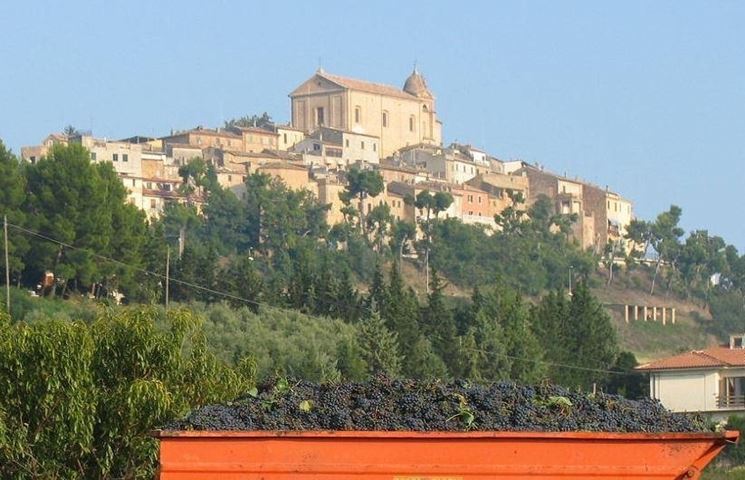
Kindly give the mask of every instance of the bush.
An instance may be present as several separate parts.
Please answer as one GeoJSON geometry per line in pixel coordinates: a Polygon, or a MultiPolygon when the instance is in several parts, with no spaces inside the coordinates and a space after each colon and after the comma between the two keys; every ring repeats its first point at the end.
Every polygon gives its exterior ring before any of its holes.
{"type": "Polygon", "coordinates": [[[32,324],[12,323],[5,314],[0,317],[0,392],[0,477],[20,479],[43,478],[152,478],[157,460],[157,443],[147,434],[156,426],[199,405],[228,400],[253,386],[255,370],[249,362],[241,362],[237,368],[231,368],[207,351],[205,336],[199,318],[184,310],[173,310],[161,318],[154,309],[141,308],[102,311],[92,323],[54,319],[42,319],[32,324]]]}

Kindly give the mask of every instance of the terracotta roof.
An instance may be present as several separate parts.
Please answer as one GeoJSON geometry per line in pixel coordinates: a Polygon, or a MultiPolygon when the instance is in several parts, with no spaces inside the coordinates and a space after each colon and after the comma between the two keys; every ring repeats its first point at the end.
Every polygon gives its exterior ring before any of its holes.
{"type": "MultiPolygon", "coordinates": [[[[211,129],[200,128],[198,127],[189,130],[177,132],[171,135],[161,137],[161,139],[167,139],[172,138],[179,137],[192,134],[225,137],[240,139],[243,137],[235,133],[227,131],[223,129],[219,131],[211,129]]],[[[271,132],[266,132],[271,135],[271,132]]]]}
{"type": "Polygon", "coordinates": [[[653,370],[686,369],[720,367],[745,367],[745,349],[738,348],[734,349],[727,347],[715,347],[707,349],[689,352],[647,363],[639,366],[637,369],[646,371],[653,370]]]}
{"type": "Polygon", "coordinates": [[[232,127],[235,129],[242,132],[247,132],[265,135],[268,136],[277,136],[278,134],[274,131],[268,130],[264,128],[258,127],[232,127]]]}
{"type": "Polygon", "coordinates": [[[307,167],[299,165],[284,161],[268,163],[258,168],[258,170],[286,169],[299,170],[307,171],[307,167]]]}
{"type": "Polygon", "coordinates": [[[382,95],[393,96],[417,101],[417,97],[393,86],[366,81],[332,74],[322,71],[317,71],[317,75],[341,86],[348,89],[355,90],[382,95]]]}

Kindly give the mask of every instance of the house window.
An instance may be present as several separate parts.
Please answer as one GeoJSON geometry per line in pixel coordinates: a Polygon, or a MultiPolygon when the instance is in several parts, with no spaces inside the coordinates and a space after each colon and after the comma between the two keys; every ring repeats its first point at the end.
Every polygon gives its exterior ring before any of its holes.
{"type": "Polygon", "coordinates": [[[384,111],[382,114],[382,126],[384,127],[388,127],[388,112],[384,111]]]}
{"type": "Polygon", "coordinates": [[[150,199],[150,209],[154,210],[156,207],[156,200],[154,199],[150,199]]]}
{"type": "Polygon", "coordinates": [[[316,110],[316,124],[320,126],[320,125],[324,125],[324,108],[322,107],[317,107],[316,110]]]}
{"type": "Polygon", "coordinates": [[[314,143],[313,146],[314,151],[320,151],[321,149],[321,145],[316,143],[314,143]]]}
{"type": "Polygon", "coordinates": [[[232,182],[232,175],[228,175],[228,182],[232,182]]]}
{"type": "Polygon", "coordinates": [[[114,162],[118,162],[118,153],[117,155],[116,153],[112,155],[112,161],[114,162]]]}
{"type": "Polygon", "coordinates": [[[415,126],[415,118],[414,116],[410,116],[409,121],[409,128],[410,132],[414,132],[415,126]]]}
{"type": "Polygon", "coordinates": [[[148,189],[152,189],[152,182],[147,182],[146,187],[148,189]]]}
{"type": "Polygon", "coordinates": [[[359,124],[361,120],[361,108],[360,106],[356,106],[355,108],[354,115],[355,123],[359,124]]]}
{"type": "MultiPolygon", "coordinates": [[[[90,155],[91,161],[96,161],[96,152],[91,152],[90,155]]],[[[31,157],[32,161],[32,164],[34,161],[34,157],[31,157]]]]}
{"type": "Polygon", "coordinates": [[[122,161],[124,162],[128,162],[128,154],[123,154],[122,157],[122,161]]]}
{"type": "Polygon", "coordinates": [[[482,202],[482,197],[479,196],[478,199],[478,203],[481,204],[482,202]]]}
{"type": "Polygon", "coordinates": [[[361,149],[364,150],[365,148],[365,142],[363,141],[361,141],[361,149]]]}
{"type": "Polygon", "coordinates": [[[377,152],[377,144],[375,143],[373,143],[373,151],[376,152],[377,152]]]}
{"type": "Polygon", "coordinates": [[[285,132],[283,135],[283,140],[286,145],[287,142],[287,135],[285,132]]]}
{"type": "Polygon", "coordinates": [[[135,187],[136,185],[136,179],[132,179],[132,186],[135,187]]]}
{"type": "Polygon", "coordinates": [[[348,149],[349,145],[349,139],[346,139],[345,141],[345,145],[348,149]]]}

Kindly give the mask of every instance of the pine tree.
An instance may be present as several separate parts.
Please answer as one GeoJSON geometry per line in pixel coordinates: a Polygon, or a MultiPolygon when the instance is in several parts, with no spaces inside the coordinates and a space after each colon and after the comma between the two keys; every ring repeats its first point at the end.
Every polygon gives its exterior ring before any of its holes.
{"type": "Polygon", "coordinates": [[[374,302],[369,313],[361,322],[359,328],[359,341],[363,358],[367,364],[368,371],[372,376],[381,373],[391,376],[398,376],[401,372],[402,359],[399,353],[399,349],[397,335],[386,327],[374,302]]]}
{"type": "Polygon", "coordinates": [[[530,317],[518,293],[504,289],[497,293],[500,300],[500,324],[504,334],[505,356],[511,360],[509,379],[531,383],[539,380],[544,377],[546,367],[543,361],[543,354],[539,343],[532,329],[530,322],[530,317]]]}
{"type": "MultiPolygon", "coordinates": [[[[21,209],[26,201],[25,182],[18,159],[0,142],[0,223],[5,215],[9,223],[25,227],[27,217],[21,209]]],[[[23,257],[29,248],[28,239],[10,228],[9,233],[9,255],[11,276],[20,279],[20,274],[24,268],[23,257]]],[[[5,264],[1,261],[0,268],[0,273],[3,283],[5,278],[5,264]]],[[[2,238],[0,238],[0,245],[2,245],[2,238]]]]}
{"type": "Polygon", "coordinates": [[[455,365],[457,354],[457,331],[454,319],[452,314],[446,306],[444,302],[444,284],[434,268],[432,269],[431,282],[431,291],[428,297],[428,304],[424,309],[422,313],[422,324],[424,332],[431,340],[433,348],[446,364],[451,365],[455,365]]]}
{"type": "Polygon", "coordinates": [[[438,356],[429,340],[421,334],[412,346],[410,355],[404,359],[404,371],[407,377],[415,379],[445,379],[449,377],[448,369],[444,361],[438,356]]]}
{"type": "Polygon", "coordinates": [[[390,330],[397,332],[399,338],[400,352],[405,357],[409,356],[411,350],[419,334],[419,323],[418,319],[420,308],[416,295],[411,289],[406,287],[402,280],[396,264],[390,271],[390,278],[387,293],[387,301],[381,312],[382,316],[390,330]]]}
{"type": "MultiPolygon", "coordinates": [[[[569,324],[567,330],[567,346],[572,353],[574,365],[602,370],[607,370],[612,366],[617,354],[617,346],[615,332],[610,318],[601,305],[592,295],[585,283],[581,282],[574,290],[570,304],[569,324]]],[[[569,384],[579,385],[589,388],[595,383],[603,383],[606,379],[606,374],[599,372],[591,372],[580,370],[569,370],[565,375],[569,384]]]]}
{"type": "MultiPolygon", "coordinates": [[[[533,328],[540,343],[546,359],[549,363],[570,364],[574,362],[573,355],[573,346],[569,341],[570,309],[570,305],[563,291],[549,292],[531,312],[533,328]]],[[[567,371],[565,368],[549,366],[547,374],[549,379],[557,383],[564,384],[567,371]]]]}

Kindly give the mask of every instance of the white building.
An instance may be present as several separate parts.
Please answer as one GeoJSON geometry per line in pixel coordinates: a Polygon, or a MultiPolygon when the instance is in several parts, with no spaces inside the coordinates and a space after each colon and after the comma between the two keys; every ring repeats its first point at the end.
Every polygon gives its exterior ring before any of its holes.
{"type": "Polygon", "coordinates": [[[745,334],[731,336],[729,345],[689,352],[651,362],[637,367],[638,370],[650,373],[650,397],[659,400],[667,408],[675,412],[699,412],[704,413],[718,420],[733,415],[745,415],[745,334]]]}

